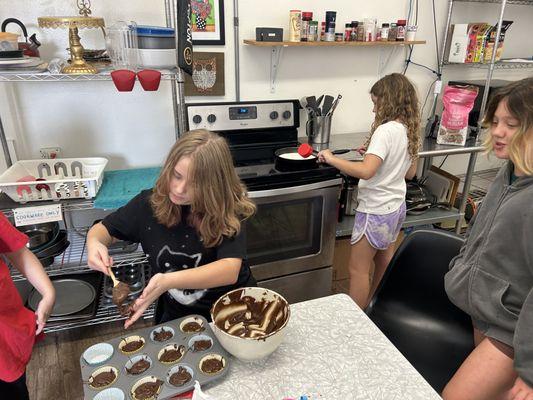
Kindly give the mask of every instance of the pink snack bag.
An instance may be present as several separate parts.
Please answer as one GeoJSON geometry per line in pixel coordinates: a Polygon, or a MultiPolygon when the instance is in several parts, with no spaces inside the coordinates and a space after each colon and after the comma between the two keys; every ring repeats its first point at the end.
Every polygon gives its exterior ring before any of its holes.
{"type": "Polygon", "coordinates": [[[468,117],[478,93],[478,88],[474,86],[466,86],[453,85],[445,87],[443,98],[444,108],[438,133],[437,140],[437,144],[461,145],[465,144],[468,133],[468,117]]]}

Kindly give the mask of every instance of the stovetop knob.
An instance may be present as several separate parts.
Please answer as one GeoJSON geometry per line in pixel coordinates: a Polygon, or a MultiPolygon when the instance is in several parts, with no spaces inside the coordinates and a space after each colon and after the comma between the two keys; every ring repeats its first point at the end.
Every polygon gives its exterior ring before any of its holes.
{"type": "Polygon", "coordinates": [[[280,114],[276,111],[272,111],[270,114],[270,119],[273,120],[277,119],[279,115],[280,114]]]}
{"type": "Polygon", "coordinates": [[[195,124],[199,124],[202,120],[202,117],[199,115],[194,115],[193,117],[193,121],[195,124]]]}
{"type": "Polygon", "coordinates": [[[209,114],[207,118],[207,121],[210,123],[214,123],[216,120],[216,116],[213,114],[209,114]]]}
{"type": "Polygon", "coordinates": [[[291,116],[291,112],[287,110],[288,111],[284,111],[282,115],[284,119],[289,119],[291,116]]]}

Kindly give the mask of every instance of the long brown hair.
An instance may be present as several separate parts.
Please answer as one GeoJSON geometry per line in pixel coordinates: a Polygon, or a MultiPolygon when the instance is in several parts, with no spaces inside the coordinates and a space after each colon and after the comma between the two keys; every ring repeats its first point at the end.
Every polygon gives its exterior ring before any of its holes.
{"type": "Polygon", "coordinates": [[[529,77],[509,84],[504,87],[498,89],[490,99],[482,124],[483,127],[489,129],[489,133],[485,139],[483,144],[487,152],[491,151],[493,147],[493,139],[490,133],[490,128],[493,121],[496,110],[501,101],[506,101],[507,108],[510,114],[518,121],[520,125],[518,129],[514,134],[509,145],[509,156],[514,165],[528,175],[533,175],[533,78],[529,77]]]}
{"type": "Polygon", "coordinates": [[[407,127],[408,149],[412,162],[417,159],[420,142],[420,117],[418,99],[416,91],[413,85],[404,75],[397,73],[393,73],[382,78],[372,86],[370,93],[376,97],[376,108],[375,118],[372,124],[370,137],[367,141],[366,146],[368,146],[371,137],[379,125],[392,121],[399,121],[407,127]]]}
{"type": "Polygon", "coordinates": [[[189,221],[196,229],[203,241],[205,247],[212,247],[220,244],[223,236],[232,237],[240,231],[241,221],[254,214],[256,207],[248,197],[244,186],[235,172],[230,151],[225,139],[212,132],[205,130],[194,130],[188,132],[175,143],[168,155],[152,193],[151,200],[151,205],[158,222],[168,227],[174,226],[181,221],[182,213],[181,206],[173,204],[169,197],[170,181],[176,165],[182,157],[191,157],[188,172],[188,191],[191,201],[191,213],[189,221]]]}

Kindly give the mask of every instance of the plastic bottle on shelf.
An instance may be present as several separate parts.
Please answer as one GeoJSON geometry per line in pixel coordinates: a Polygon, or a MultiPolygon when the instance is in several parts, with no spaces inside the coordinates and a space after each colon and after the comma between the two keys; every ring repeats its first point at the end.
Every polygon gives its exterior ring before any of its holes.
{"type": "Polygon", "coordinates": [[[306,42],[304,41],[308,41],[309,37],[309,30],[311,19],[312,21],[313,13],[311,12],[304,12],[302,13],[301,32],[301,41],[306,42]]]}
{"type": "Polygon", "coordinates": [[[403,41],[405,40],[406,24],[406,20],[398,20],[397,23],[397,32],[396,41],[403,41]]]}
{"type": "Polygon", "coordinates": [[[301,10],[290,10],[289,31],[289,42],[299,42],[301,38],[301,23],[302,17],[301,10]]]}

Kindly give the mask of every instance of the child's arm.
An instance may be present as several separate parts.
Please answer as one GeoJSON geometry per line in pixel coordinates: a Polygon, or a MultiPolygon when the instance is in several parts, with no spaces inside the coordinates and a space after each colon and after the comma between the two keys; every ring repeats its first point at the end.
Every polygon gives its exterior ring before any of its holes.
{"type": "Polygon", "coordinates": [[[237,282],[242,262],[241,258],[224,258],[202,266],[163,274],[159,273],[153,276],[144,290],[142,294],[135,302],[134,308],[135,312],[125,323],[125,329],[132,325],[157,298],[170,289],[206,289],[234,284],[237,282]]]}
{"type": "Polygon", "coordinates": [[[329,149],[321,151],[318,155],[319,162],[324,162],[338,169],[342,172],[350,176],[367,180],[373,177],[383,162],[381,158],[373,154],[366,154],[362,162],[358,161],[355,162],[342,159],[333,155],[329,149]]]}
{"type": "Polygon", "coordinates": [[[407,172],[405,176],[405,178],[409,180],[413,179],[416,174],[417,170],[417,161],[414,161],[411,165],[407,172]]]}
{"type": "Polygon", "coordinates": [[[55,301],[55,290],[41,263],[31,251],[24,246],[20,250],[5,254],[11,263],[21,274],[25,276],[28,280],[37,290],[41,294],[42,298],[38,305],[36,312],[38,326],[36,334],[38,334],[42,331],[51,312],[55,301]]]}

